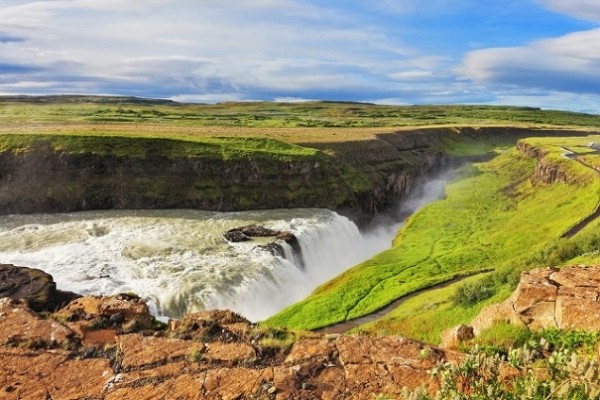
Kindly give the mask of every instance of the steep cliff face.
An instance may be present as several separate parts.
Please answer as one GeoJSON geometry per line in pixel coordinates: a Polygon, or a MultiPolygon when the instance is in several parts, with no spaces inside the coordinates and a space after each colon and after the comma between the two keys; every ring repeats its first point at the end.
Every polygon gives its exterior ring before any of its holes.
{"type": "Polygon", "coordinates": [[[351,187],[340,177],[341,172],[333,162],[323,158],[288,160],[242,158],[227,160],[214,157],[184,157],[170,158],[160,154],[149,154],[143,158],[111,155],[100,155],[89,152],[73,154],[46,146],[40,146],[21,152],[6,151],[0,154],[1,185],[0,190],[0,209],[6,213],[53,212],[98,209],[156,208],[199,208],[211,210],[240,210],[254,208],[297,207],[307,204],[323,207],[337,207],[351,202],[351,187]],[[326,184],[329,190],[323,190],[326,184]]]}
{"type": "Polygon", "coordinates": [[[437,168],[441,168],[461,158],[447,150],[458,143],[463,146],[482,141],[508,141],[529,135],[550,135],[558,132],[501,128],[459,129],[440,128],[375,135],[371,140],[353,142],[313,143],[297,146],[268,139],[212,139],[208,141],[132,138],[111,136],[7,135],[0,136],[0,214],[14,213],[63,212],[97,209],[126,209],[191,208],[221,211],[297,207],[321,207],[340,211],[358,217],[372,215],[395,203],[409,192],[418,180],[437,168]],[[250,150],[239,146],[237,141],[254,146],[250,150]]]}
{"type": "Polygon", "coordinates": [[[321,207],[356,214],[372,214],[384,208],[413,187],[415,181],[440,163],[443,157],[441,152],[410,154],[410,159],[386,157],[375,162],[354,163],[347,159],[312,150],[314,154],[286,155],[247,152],[224,156],[217,151],[189,152],[184,147],[203,147],[201,143],[170,140],[136,139],[136,151],[123,151],[129,144],[130,139],[115,137],[97,138],[89,145],[77,143],[85,138],[69,137],[69,146],[62,146],[60,136],[40,137],[30,139],[26,146],[5,146],[0,153],[0,213],[64,212],[97,209],[120,209],[191,208],[222,211],[256,209],[304,207],[321,207]]]}
{"type": "Polygon", "coordinates": [[[533,179],[538,182],[549,184],[561,181],[568,182],[570,178],[566,170],[558,163],[546,156],[547,152],[543,149],[520,140],[517,144],[518,150],[529,157],[534,158],[538,160],[534,170],[533,179]]]}

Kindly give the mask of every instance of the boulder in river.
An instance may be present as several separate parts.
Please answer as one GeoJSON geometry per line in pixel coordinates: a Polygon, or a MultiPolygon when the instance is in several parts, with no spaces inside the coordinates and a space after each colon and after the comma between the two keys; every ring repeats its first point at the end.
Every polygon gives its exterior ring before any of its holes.
{"type": "Polygon", "coordinates": [[[257,224],[248,225],[243,227],[236,228],[233,230],[237,230],[250,237],[268,237],[275,236],[280,232],[257,224]]]}
{"type": "Polygon", "coordinates": [[[52,311],[58,309],[79,296],[74,293],[57,290],[52,276],[38,269],[15,266],[11,264],[0,264],[0,298],[10,298],[16,300],[25,300],[31,309],[38,311],[52,311]]]}
{"type": "Polygon", "coordinates": [[[226,240],[230,242],[242,242],[251,240],[251,238],[240,231],[236,230],[230,230],[223,235],[226,240]]]}
{"type": "MultiPolygon", "coordinates": [[[[279,231],[255,224],[245,226],[231,229],[224,234],[225,239],[231,242],[239,242],[251,240],[252,237],[274,237],[278,240],[286,243],[291,246],[294,252],[297,256],[302,268],[304,267],[304,261],[302,255],[302,251],[299,240],[292,232],[286,231],[279,231]]],[[[256,246],[259,248],[268,251],[274,255],[279,256],[284,256],[283,247],[275,241],[267,244],[256,246]]]]}
{"type": "Polygon", "coordinates": [[[284,251],[282,245],[276,242],[272,242],[266,244],[255,246],[258,248],[262,250],[270,252],[272,255],[277,256],[284,257],[284,251]]]}

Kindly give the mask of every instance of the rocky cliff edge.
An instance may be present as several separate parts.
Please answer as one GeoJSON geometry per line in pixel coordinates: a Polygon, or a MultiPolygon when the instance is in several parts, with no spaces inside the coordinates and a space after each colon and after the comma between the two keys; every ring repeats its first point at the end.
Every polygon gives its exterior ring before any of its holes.
{"type": "Polygon", "coordinates": [[[27,299],[3,297],[0,303],[0,399],[11,399],[292,399],[371,399],[380,394],[395,396],[404,388],[413,389],[423,384],[433,391],[437,385],[426,372],[442,361],[458,361],[460,354],[400,337],[331,336],[262,328],[229,311],[215,311],[190,314],[181,320],[171,321],[166,326],[155,321],[144,302],[135,296],[122,294],[108,297],[81,296],[54,312],[35,312],[28,305],[27,299]]]}

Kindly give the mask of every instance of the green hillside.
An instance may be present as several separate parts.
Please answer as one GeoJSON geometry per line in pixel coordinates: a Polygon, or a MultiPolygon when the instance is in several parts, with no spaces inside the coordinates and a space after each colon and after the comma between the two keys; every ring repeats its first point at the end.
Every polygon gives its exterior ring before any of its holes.
{"type": "Polygon", "coordinates": [[[357,329],[369,333],[395,333],[435,342],[442,329],[470,320],[486,301],[498,301],[508,295],[521,270],[537,266],[565,263],[584,259],[589,262],[600,260],[597,249],[600,242],[600,233],[593,228],[598,222],[594,221],[571,239],[561,238],[569,229],[595,211],[600,199],[600,180],[597,172],[563,156],[562,146],[568,145],[583,150],[590,138],[536,138],[522,141],[519,147],[532,146],[540,151],[542,162],[551,162],[567,174],[563,180],[544,184],[534,173],[538,160],[512,147],[491,161],[463,168],[453,182],[447,186],[445,199],[433,203],[411,217],[398,234],[391,249],[381,253],[322,285],[307,299],[288,308],[267,321],[267,325],[279,325],[305,329],[313,329],[356,318],[379,309],[397,298],[460,276],[491,269],[494,273],[476,276],[447,288],[425,293],[405,303],[382,320],[357,329]],[[469,284],[475,287],[476,296],[456,305],[456,289],[469,284]]]}

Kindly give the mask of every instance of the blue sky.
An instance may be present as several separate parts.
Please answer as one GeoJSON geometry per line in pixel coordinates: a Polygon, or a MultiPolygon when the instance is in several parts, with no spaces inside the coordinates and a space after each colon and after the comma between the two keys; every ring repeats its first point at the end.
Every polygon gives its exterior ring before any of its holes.
{"type": "Polygon", "coordinates": [[[214,102],[236,100],[295,100],[318,99],[363,101],[390,104],[426,104],[471,103],[525,105],[600,113],[600,1],[596,0],[179,0],[48,0],[44,1],[0,0],[0,94],[110,94],[168,98],[181,101],[214,102]]]}

